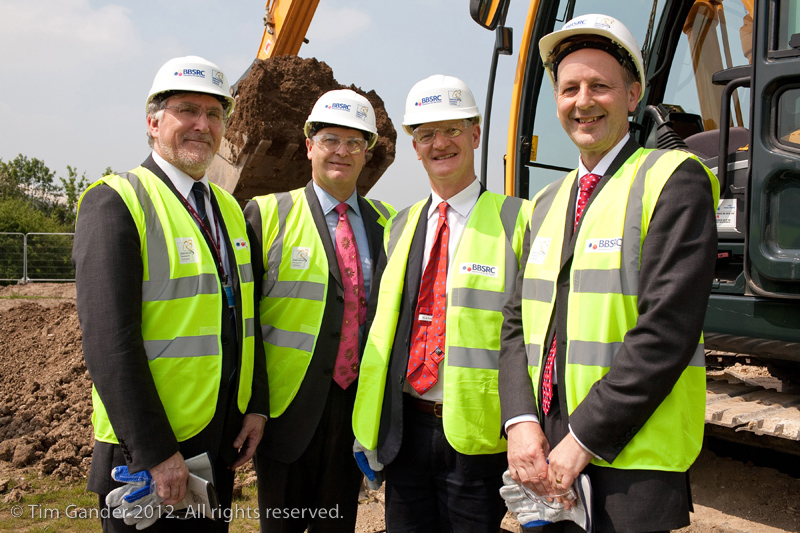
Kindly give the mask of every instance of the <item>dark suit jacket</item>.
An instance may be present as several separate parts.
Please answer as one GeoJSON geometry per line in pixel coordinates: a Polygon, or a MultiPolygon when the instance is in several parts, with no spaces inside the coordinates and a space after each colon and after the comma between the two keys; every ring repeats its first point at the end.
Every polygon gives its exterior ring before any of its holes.
{"type": "MultiPolygon", "coordinates": [[[[594,453],[609,462],[613,461],[669,393],[697,348],[712,282],[716,255],[716,228],[710,182],[700,164],[692,159],[679,166],[663,188],[642,247],[638,302],[639,318],[636,326],[629,331],[606,376],[595,384],[587,396],[568,418],[571,429],[581,442],[594,453]]],[[[516,291],[505,307],[500,363],[499,386],[503,423],[516,416],[541,412],[535,402],[532,385],[527,372],[527,360],[522,332],[521,303],[521,282],[527,261],[531,235],[527,233],[516,291]]],[[[556,306],[552,323],[559,332],[566,330],[567,302],[570,281],[569,276],[574,244],[571,224],[567,224],[561,269],[557,283],[556,306]]],[[[614,160],[587,204],[587,211],[597,193],[639,146],[631,139],[614,160]]],[[[558,342],[556,358],[558,383],[565,383],[565,343],[558,342]]],[[[574,220],[576,186],[569,204],[568,220],[574,220]]],[[[565,387],[558,387],[561,405],[566,406],[565,387]]],[[[551,343],[554,332],[552,324],[547,344],[551,343]]],[[[623,210],[625,198],[620,198],[620,205],[623,210]]]]}
{"type": "MultiPolygon", "coordinates": [[[[344,300],[343,288],[334,246],[322,209],[311,181],[304,192],[312,213],[316,228],[325,249],[329,267],[329,275],[325,309],[314,353],[303,381],[294,399],[283,414],[268,421],[259,451],[271,458],[286,463],[295,462],[306,449],[320,422],[332,380],[342,323],[344,300]]],[[[372,264],[376,265],[382,253],[383,226],[377,223],[379,216],[371,205],[359,195],[358,202],[366,231],[372,264]]],[[[261,214],[257,204],[251,201],[244,209],[251,241],[258,243],[259,249],[263,249],[262,222],[261,214]]],[[[264,274],[263,260],[254,260],[254,276],[260,281],[264,274]]],[[[377,293],[379,277],[373,265],[371,283],[371,294],[377,293]]],[[[362,341],[362,350],[371,323],[368,319],[362,341]]],[[[351,385],[347,390],[354,398],[356,387],[351,385]]],[[[262,253],[254,257],[264,258],[262,253]]],[[[287,227],[287,233],[293,229],[287,227]]]]}
{"type": "MultiPolygon", "coordinates": [[[[427,229],[427,214],[431,204],[430,196],[424,207],[414,232],[408,259],[396,335],[392,348],[385,388],[378,443],[378,455],[380,463],[389,464],[394,460],[401,448],[403,437],[403,392],[408,366],[411,336],[414,315],[417,305],[421,281],[427,229]]],[[[466,455],[458,453],[458,457],[466,475],[477,479],[497,474],[498,468],[501,473],[506,460],[505,453],[488,455],[466,455]]],[[[384,256],[378,268],[382,272],[386,266],[386,259],[384,256]]],[[[482,186],[481,194],[486,190],[482,186]]]]}
{"type": "MultiPolygon", "coordinates": [[[[73,250],[73,262],[76,269],[77,305],[83,336],[83,350],[88,370],[108,413],[120,446],[96,441],[88,489],[104,495],[113,487],[110,472],[114,466],[125,464],[134,472],[156,466],[179,450],[187,458],[208,450],[213,460],[230,461],[235,452],[232,443],[241,426],[242,417],[235,405],[238,383],[238,372],[230,387],[227,378],[223,379],[214,417],[207,427],[189,440],[178,443],[168,421],[151,375],[141,333],[143,267],[140,254],[140,243],[136,226],[121,197],[110,187],[102,185],[89,190],[83,197],[77,222],[73,250]]],[[[255,364],[252,395],[247,412],[268,415],[268,391],[260,328],[256,328],[255,364]]],[[[223,376],[227,376],[241,363],[237,339],[241,338],[242,321],[238,320],[234,334],[225,303],[222,316],[223,376]]],[[[162,169],[150,157],[142,164],[164,181],[175,195],[179,195],[162,169]]],[[[241,299],[237,268],[229,268],[237,300],[237,317],[241,317],[241,299]]],[[[212,202],[223,233],[228,234],[213,196],[212,202]]],[[[230,238],[226,238],[228,258],[232,263],[234,254],[230,238]]]]}

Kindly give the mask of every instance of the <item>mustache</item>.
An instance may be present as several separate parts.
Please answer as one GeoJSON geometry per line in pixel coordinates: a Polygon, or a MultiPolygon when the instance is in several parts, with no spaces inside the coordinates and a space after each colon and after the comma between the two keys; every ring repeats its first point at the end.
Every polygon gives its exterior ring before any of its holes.
{"type": "Polygon", "coordinates": [[[204,143],[212,144],[213,140],[211,134],[189,134],[184,137],[184,140],[206,142],[204,143]]]}

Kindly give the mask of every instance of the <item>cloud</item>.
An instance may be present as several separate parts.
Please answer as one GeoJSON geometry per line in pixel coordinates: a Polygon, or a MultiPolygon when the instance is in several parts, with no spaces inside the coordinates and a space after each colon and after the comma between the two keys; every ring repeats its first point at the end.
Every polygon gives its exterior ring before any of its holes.
{"type": "Polygon", "coordinates": [[[129,16],[130,10],[124,6],[108,5],[94,9],[87,0],[38,0],[32,1],[0,0],[0,49],[5,51],[3,62],[5,67],[33,71],[47,67],[55,67],[60,70],[95,64],[99,60],[108,59],[123,52],[127,56],[136,55],[142,50],[142,45],[129,16]]]}
{"type": "Polygon", "coordinates": [[[350,7],[333,8],[321,1],[318,7],[310,26],[307,35],[310,41],[317,43],[329,43],[335,41],[344,41],[365,32],[372,24],[371,17],[363,11],[350,7]]]}

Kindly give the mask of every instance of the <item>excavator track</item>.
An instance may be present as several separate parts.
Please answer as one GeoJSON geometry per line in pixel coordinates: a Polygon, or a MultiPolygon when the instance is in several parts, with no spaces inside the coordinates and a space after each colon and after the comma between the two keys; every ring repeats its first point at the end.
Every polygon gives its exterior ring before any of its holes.
{"type": "Polygon", "coordinates": [[[800,456],[800,395],[782,392],[782,381],[769,376],[755,377],[740,374],[731,368],[719,371],[708,371],[705,418],[707,435],[749,445],[768,448],[800,456]]]}

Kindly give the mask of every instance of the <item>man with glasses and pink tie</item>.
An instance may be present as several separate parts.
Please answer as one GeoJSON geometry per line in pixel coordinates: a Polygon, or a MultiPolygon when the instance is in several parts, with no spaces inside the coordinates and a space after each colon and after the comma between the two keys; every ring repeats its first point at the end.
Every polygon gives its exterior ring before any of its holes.
{"type": "Polygon", "coordinates": [[[368,332],[367,301],[377,286],[375,265],[382,251],[383,229],[395,211],[387,204],[361,197],[356,191],[356,181],[378,137],[374,111],[367,99],[351,90],[334,90],[321,95],[305,123],[307,154],[311,162],[311,180],[305,188],[254,198],[244,210],[255,249],[254,272],[261,291],[260,314],[267,367],[269,371],[270,415],[265,435],[256,455],[261,531],[302,532],[311,526],[314,531],[354,531],[362,475],[353,456],[352,410],[358,382],[361,348],[368,332]]]}
{"type": "Polygon", "coordinates": [[[518,269],[529,204],[522,200],[488,192],[475,177],[474,154],[480,139],[480,113],[468,86],[453,76],[435,75],[414,84],[407,98],[403,125],[428,176],[432,194],[394,217],[386,231],[387,260],[378,266],[382,274],[374,319],[363,357],[353,422],[358,448],[368,450],[373,470],[385,464],[387,530],[402,532],[498,532],[505,509],[499,493],[506,464],[505,443],[501,436],[500,407],[497,387],[502,309],[513,290],[518,269]]]}

